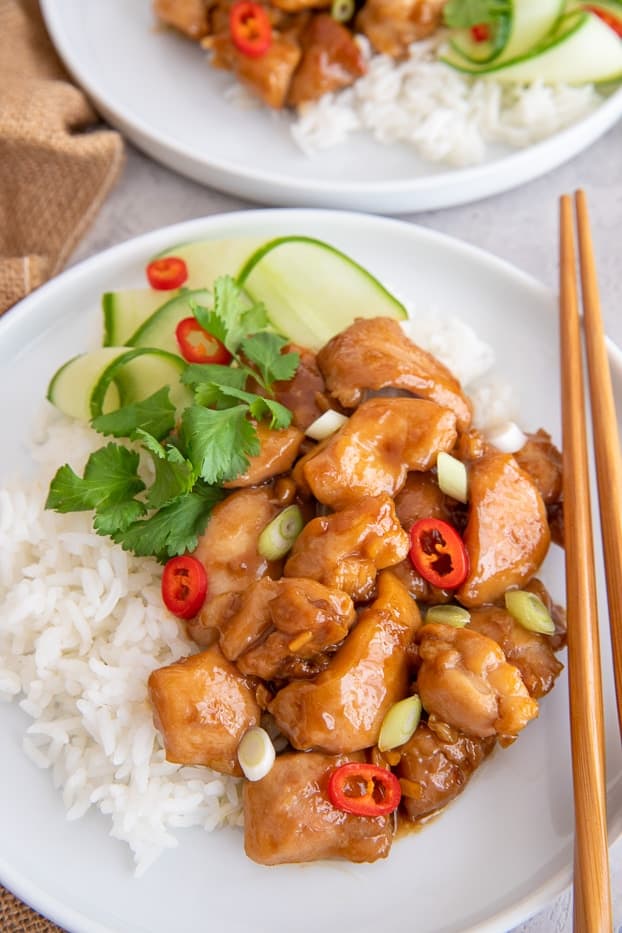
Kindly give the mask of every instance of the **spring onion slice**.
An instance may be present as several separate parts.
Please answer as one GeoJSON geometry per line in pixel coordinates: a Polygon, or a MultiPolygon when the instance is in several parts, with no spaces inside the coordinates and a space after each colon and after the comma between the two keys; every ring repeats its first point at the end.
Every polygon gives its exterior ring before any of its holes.
{"type": "Polygon", "coordinates": [[[378,741],[378,747],[381,752],[387,751],[402,745],[410,739],[416,730],[419,723],[422,709],[421,701],[418,695],[413,695],[394,704],[388,711],[383,720],[378,741]]]}
{"type": "Polygon", "coordinates": [[[287,554],[303,527],[304,523],[300,508],[296,505],[291,505],[278,514],[262,531],[258,540],[258,550],[260,555],[269,560],[278,560],[287,554]]]}
{"type": "Polygon", "coordinates": [[[331,14],[332,18],[339,22],[346,22],[350,20],[354,14],[356,6],[355,0],[333,0],[331,7],[331,14]]]}
{"type": "Polygon", "coordinates": [[[468,480],[466,468],[464,464],[449,454],[440,451],[437,456],[437,465],[438,483],[443,493],[462,503],[466,503],[468,496],[468,480]]]}
{"type": "Polygon", "coordinates": [[[517,424],[512,421],[507,421],[494,426],[486,434],[487,441],[498,450],[504,453],[514,453],[519,451],[527,441],[527,437],[517,424]]]}
{"type": "Polygon", "coordinates": [[[237,754],[238,760],[244,774],[247,779],[254,782],[260,780],[269,773],[274,763],[276,755],[274,746],[267,732],[259,726],[250,728],[244,735],[239,744],[237,754]]]}
{"type": "Polygon", "coordinates": [[[308,436],[315,440],[320,441],[330,436],[338,430],[347,422],[348,418],[335,410],[329,409],[320,416],[308,426],[305,432],[308,436]]]}
{"type": "Polygon", "coordinates": [[[546,607],[540,598],[533,593],[523,590],[510,590],[505,593],[505,606],[509,613],[527,630],[547,635],[553,635],[555,631],[555,625],[546,607]]]}
{"type": "Polygon", "coordinates": [[[425,623],[439,623],[448,625],[459,628],[463,627],[469,623],[471,617],[469,611],[462,607],[456,605],[443,604],[432,606],[426,611],[425,618],[425,623]]]}

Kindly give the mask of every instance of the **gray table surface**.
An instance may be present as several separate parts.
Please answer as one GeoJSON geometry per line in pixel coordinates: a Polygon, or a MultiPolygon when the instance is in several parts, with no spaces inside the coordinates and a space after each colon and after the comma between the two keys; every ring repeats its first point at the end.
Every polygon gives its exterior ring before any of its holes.
{"type": "MultiPolygon", "coordinates": [[[[620,123],[581,155],[539,179],[508,192],[478,203],[434,212],[402,215],[402,219],[448,234],[498,255],[552,288],[557,288],[557,198],[582,186],[588,193],[606,330],[618,346],[622,345],[622,128],[620,123]]],[[[72,258],[73,263],[144,232],[188,219],[256,207],[248,202],[201,186],[165,168],[128,145],[127,161],[121,179],[72,258]]],[[[516,928],[515,933],[569,933],[572,927],[571,898],[568,890],[538,915],[516,928]]],[[[611,850],[612,882],[616,930],[622,933],[622,843],[621,839],[611,850]]]]}

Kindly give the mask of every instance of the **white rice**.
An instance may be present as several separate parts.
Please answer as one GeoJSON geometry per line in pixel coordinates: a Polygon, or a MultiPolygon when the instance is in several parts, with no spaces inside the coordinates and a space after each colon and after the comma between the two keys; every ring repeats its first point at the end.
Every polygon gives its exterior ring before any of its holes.
{"type": "MultiPolygon", "coordinates": [[[[50,769],[54,785],[60,790],[69,819],[78,819],[93,805],[111,818],[111,835],[128,843],[134,855],[136,874],[142,874],[164,849],[178,845],[173,829],[199,825],[208,831],[224,825],[241,825],[240,781],[200,767],[182,767],[166,762],[161,738],[154,727],[146,688],[149,672],[197,650],[175,618],[163,608],[160,593],[161,568],[153,559],[137,558],[91,531],[92,513],[57,514],[43,509],[51,476],[67,460],[79,472],[91,451],[102,445],[102,438],[87,427],[63,417],[49,407],[37,430],[32,455],[41,470],[35,482],[13,481],[0,488],[0,699],[15,700],[32,720],[25,733],[23,749],[36,766],[50,769]]],[[[443,323],[434,317],[404,324],[410,334],[447,363],[465,383],[483,382],[493,362],[492,351],[456,318],[443,323]]],[[[486,404],[496,403],[495,418],[501,422],[509,416],[502,403],[507,397],[496,388],[484,394],[486,404]]]]}
{"type": "Polygon", "coordinates": [[[203,768],[182,767],[166,762],[161,740],[154,726],[146,689],[149,672],[197,650],[185,636],[177,620],[163,608],[160,593],[161,568],[154,560],[135,557],[91,531],[91,513],[56,514],[43,509],[50,477],[72,450],[71,464],[79,470],[89,452],[101,445],[101,437],[83,426],[58,417],[49,427],[47,441],[33,450],[42,467],[40,479],[28,485],[15,482],[0,489],[0,598],[3,607],[0,622],[0,698],[15,699],[33,721],[24,734],[23,750],[38,767],[51,769],[53,784],[60,789],[69,820],[79,818],[93,805],[111,818],[111,836],[128,842],[134,854],[136,874],[141,874],[165,848],[178,845],[172,830],[185,826],[201,826],[209,830],[225,824],[241,824],[240,781],[203,768]]]}
{"type": "Polygon", "coordinates": [[[368,62],[368,72],[350,87],[302,106],[291,131],[296,144],[308,155],[341,144],[354,132],[366,131],[383,144],[403,143],[411,146],[416,154],[428,162],[462,166],[482,162],[490,145],[496,143],[515,148],[528,146],[555,133],[582,118],[603,101],[592,86],[546,85],[539,80],[529,85],[504,86],[492,80],[473,79],[436,60],[443,36],[412,44],[406,61],[396,62],[387,55],[372,55],[368,41],[360,35],[358,41],[368,62]]]}

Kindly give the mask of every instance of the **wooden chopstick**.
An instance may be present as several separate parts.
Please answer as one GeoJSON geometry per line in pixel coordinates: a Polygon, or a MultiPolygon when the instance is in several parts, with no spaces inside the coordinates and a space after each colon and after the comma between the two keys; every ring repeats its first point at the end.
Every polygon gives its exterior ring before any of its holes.
{"type": "Polygon", "coordinates": [[[601,528],[606,576],[611,641],[619,728],[622,738],[622,459],[620,455],[620,443],[599,295],[594,254],[585,193],[577,190],[575,197],[581,273],[585,340],[588,369],[601,528]]]}
{"type": "Polygon", "coordinates": [[[563,446],[565,558],[568,629],[568,665],[570,720],[574,795],[575,838],[574,861],[574,933],[604,933],[613,929],[607,837],[604,720],[587,449],[587,439],[574,237],[571,199],[565,194],[560,201],[560,334],[563,446]]]}

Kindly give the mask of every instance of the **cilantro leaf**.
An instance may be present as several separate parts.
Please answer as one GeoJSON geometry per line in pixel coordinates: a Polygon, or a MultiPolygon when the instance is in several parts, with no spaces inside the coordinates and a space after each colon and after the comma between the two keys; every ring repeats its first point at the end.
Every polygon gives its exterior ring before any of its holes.
{"type": "Polygon", "coordinates": [[[265,309],[262,304],[253,304],[249,307],[248,302],[239,286],[231,276],[221,276],[214,284],[214,313],[226,326],[226,335],[220,338],[230,352],[235,355],[246,336],[268,326],[269,322],[265,309]]]}
{"type": "Polygon", "coordinates": [[[271,332],[264,331],[245,338],[242,342],[242,349],[245,357],[256,366],[262,378],[265,387],[275,381],[292,379],[300,361],[300,355],[296,352],[282,354],[281,350],[287,345],[288,341],[279,335],[271,332]]]}
{"type": "Polygon", "coordinates": [[[145,504],[135,499],[130,499],[124,502],[98,509],[94,518],[93,525],[97,533],[104,536],[112,535],[116,532],[125,530],[135,521],[145,514],[146,510],[145,504]]]}
{"type": "Polygon", "coordinates": [[[132,499],[134,495],[144,489],[144,484],[137,474],[139,459],[138,454],[116,444],[110,443],[89,456],[82,479],[67,465],[62,466],[52,480],[45,507],[61,512],[81,511],[118,505],[132,499]]]}
{"type": "Polygon", "coordinates": [[[223,343],[224,343],[227,335],[227,325],[215,310],[191,303],[191,309],[196,319],[203,329],[223,343]]]}
{"type": "Polygon", "coordinates": [[[138,428],[142,429],[160,440],[171,432],[175,424],[175,407],[169,397],[169,387],[163,387],[144,400],[127,405],[107,414],[96,417],[92,422],[93,428],[101,434],[122,437],[133,438],[138,428]]]}
{"type": "Polygon", "coordinates": [[[184,411],[182,418],[182,433],[188,453],[197,474],[210,484],[218,484],[236,477],[245,471],[249,464],[248,457],[258,455],[260,451],[260,445],[254,427],[247,419],[248,405],[240,404],[230,408],[218,411],[194,405],[184,411]]]}
{"type": "Polygon", "coordinates": [[[154,437],[139,429],[137,433],[146,450],[152,455],[155,471],[155,481],[148,490],[146,500],[148,507],[155,509],[162,508],[181,496],[190,492],[194,484],[196,477],[192,463],[184,457],[176,447],[171,445],[163,446],[154,437]]]}
{"type": "Polygon", "coordinates": [[[274,430],[278,430],[286,428],[291,424],[292,414],[290,410],[278,402],[272,399],[256,396],[255,400],[250,404],[249,409],[252,416],[258,420],[265,417],[270,417],[270,428],[274,430]]]}
{"type": "Polygon", "coordinates": [[[183,378],[184,382],[196,386],[195,397],[199,404],[207,406],[214,404],[218,397],[218,387],[223,385],[243,389],[249,376],[246,369],[215,364],[194,364],[189,367],[183,378]]]}
{"type": "Polygon", "coordinates": [[[448,0],[443,10],[443,17],[446,25],[453,28],[467,28],[482,23],[490,23],[499,17],[511,12],[510,0],[448,0]]]}
{"type": "Polygon", "coordinates": [[[181,497],[144,520],[134,522],[128,528],[114,532],[111,536],[115,542],[139,556],[155,556],[162,562],[170,557],[194,550],[197,544],[198,538],[204,531],[212,509],[223,497],[223,491],[199,483],[192,492],[181,497]]]}

